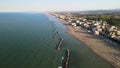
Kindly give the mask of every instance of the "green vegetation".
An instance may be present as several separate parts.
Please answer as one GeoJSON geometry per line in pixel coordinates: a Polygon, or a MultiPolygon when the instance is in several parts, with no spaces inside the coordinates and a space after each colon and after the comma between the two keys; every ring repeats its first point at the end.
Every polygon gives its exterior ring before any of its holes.
{"type": "Polygon", "coordinates": [[[118,26],[120,29],[120,18],[110,18],[110,20],[108,22],[113,25],[118,26]]]}
{"type": "Polygon", "coordinates": [[[93,16],[88,16],[85,18],[92,20],[99,20],[97,21],[102,20],[107,22],[111,25],[114,25],[120,28],[120,16],[107,15],[91,15],[93,16]]]}
{"type": "Polygon", "coordinates": [[[75,16],[80,17],[86,18],[86,19],[90,20],[94,20],[98,21],[96,20],[100,21],[100,20],[108,22],[108,24],[116,26],[120,28],[120,14],[116,15],[118,14],[74,14],[75,16]]]}

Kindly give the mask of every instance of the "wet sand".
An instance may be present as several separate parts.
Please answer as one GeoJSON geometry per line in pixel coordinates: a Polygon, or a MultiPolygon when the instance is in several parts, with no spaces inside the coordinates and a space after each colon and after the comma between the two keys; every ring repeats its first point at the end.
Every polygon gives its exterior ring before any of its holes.
{"type": "Polygon", "coordinates": [[[66,24],[69,24],[65,21],[61,19],[60,19],[56,18],[67,27],[68,31],[68,33],[72,35],[82,42],[83,43],[89,48],[97,55],[101,58],[103,59],[114,66],[116,68],[120,68],[120,47],[118,45],[114,45],[109,43],[107,43],[101,39],[99,38],[98,37],[98,36],[93,35],[89,34],[86,30],[79,29],[71,26],[66,24]]]}

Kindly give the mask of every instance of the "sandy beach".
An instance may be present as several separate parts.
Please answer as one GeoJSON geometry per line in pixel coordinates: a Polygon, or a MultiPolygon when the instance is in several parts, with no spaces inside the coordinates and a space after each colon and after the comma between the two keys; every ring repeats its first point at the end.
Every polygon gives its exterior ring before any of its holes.
{"type": "Polygon", "coordinates": [[[89,34],[86,30],[78,29],[80,28],[75,28],[69,25],[65,25],[68,24],[67,22],[61,19],[56,18],[67,27],[68,31],[68,33],[75,37],[83,43],[89,48],[97,55],[101,58],[103,59],[114,66],[116,68],[120,68],[120,47],[116,45],[116,46],[109,43],[107,43],[101,39],[99,38],[98,37],[98,36],[93,35],[89,34]]]}

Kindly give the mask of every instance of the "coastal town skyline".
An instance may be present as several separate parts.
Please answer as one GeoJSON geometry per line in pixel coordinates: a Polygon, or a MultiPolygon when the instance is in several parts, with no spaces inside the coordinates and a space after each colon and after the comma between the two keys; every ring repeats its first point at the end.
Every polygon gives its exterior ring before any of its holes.
{"type": "Polygon", "coordinates": [[[112,1],[114,0],[99,0],[101,1],[95,0],[89,0],[91,1],[85,0],[68,0],[70,1],[61,0],[57,1],[59,0],[43,0],[45,1],[41,0],[3,0],[5,1],[0,1],[0,12],[19,12],[24,11],[22,12],[27,11],[38,11],[36,12],[41,11],[78,11],[93,10],[97,10],[112,9],[119,9],[120,7],[120,0],[112,1]]]}

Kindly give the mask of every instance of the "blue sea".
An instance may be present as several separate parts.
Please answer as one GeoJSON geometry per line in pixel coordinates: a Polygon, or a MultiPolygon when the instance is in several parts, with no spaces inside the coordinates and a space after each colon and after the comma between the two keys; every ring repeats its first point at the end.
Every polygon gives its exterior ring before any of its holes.
{"type": "Polygon", "coordinates": [[[1,12],[0,15],[0,68],[58,68],[58,67],[63,65],[63,63],[62,59],[65,59],[65,53],[66,49],[70,49],[70,60],[68,66],[68,68],[113,68],[111,65],[96,55],[82,43],[72,36],[67,33],[67,30],[65,26],[59,21],[57,19],[50,16],[46,14],[39,13],[35,13],[13,12],[10,13],[6,12],[1,12]],[[62,44],[61,46],[61,50],[57,51],[56,48],[57,44],[58,45],[60,37],[64,39],[62,44]]]}

